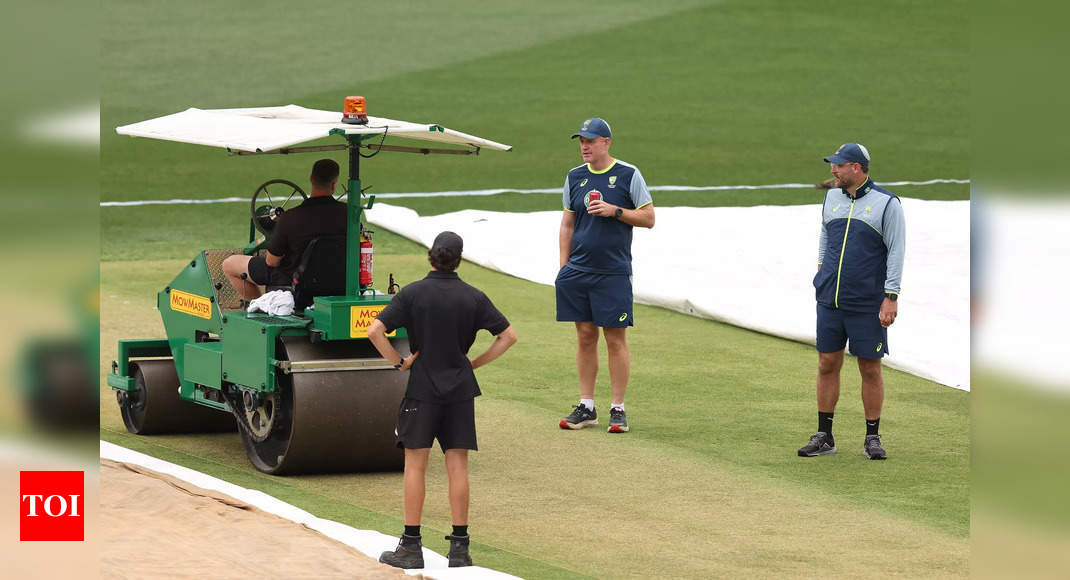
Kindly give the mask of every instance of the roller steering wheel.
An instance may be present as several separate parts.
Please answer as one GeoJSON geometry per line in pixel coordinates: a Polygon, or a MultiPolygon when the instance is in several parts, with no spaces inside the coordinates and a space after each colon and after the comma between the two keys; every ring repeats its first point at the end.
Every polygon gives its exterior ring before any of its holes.
{"type": "Polygon", "coordinates": [[[251,202],[251,216],[255,229],[265,236],[270,237],[282,214],[288,209],[287,205],[300,193],[300,199],[299,203],[307,199],[306,193],[296,184],[286,179],[272,179],[261,184],[254,192],[251,202]],[[259,200],[261,205],[257,206],[259,200]]]}

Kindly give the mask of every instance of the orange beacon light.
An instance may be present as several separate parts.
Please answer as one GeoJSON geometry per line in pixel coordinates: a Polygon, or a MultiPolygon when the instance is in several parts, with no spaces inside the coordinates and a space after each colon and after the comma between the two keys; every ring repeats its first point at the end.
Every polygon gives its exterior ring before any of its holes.
{"type": "Polygon", "coordinates": [[[346,96],[344,106],[344,112],[342,122],[350,124],[354,124],[363,125],[368,123],[365,99],[363,96],[346,96]]]}

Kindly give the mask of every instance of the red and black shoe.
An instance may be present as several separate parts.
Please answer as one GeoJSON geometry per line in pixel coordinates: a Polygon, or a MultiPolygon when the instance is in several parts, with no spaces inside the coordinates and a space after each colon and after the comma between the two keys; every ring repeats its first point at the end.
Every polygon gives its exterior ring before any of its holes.
{"type": "Polygon", "coordinates": [[[610,424],[607,431],[610,433],[623,433],[629,431],[628,423],[624,409],[618,408],[611,408],[610,415],[610,424]]]}
{"type": "Polygon", "coordinates": [[[577,430],[590,426],[594,426],[598,425],[597,414],[596,410],[590,410],[580,402],[576,407],[568,416],[560,420],[559,425],[561,429],[577,430]]]}

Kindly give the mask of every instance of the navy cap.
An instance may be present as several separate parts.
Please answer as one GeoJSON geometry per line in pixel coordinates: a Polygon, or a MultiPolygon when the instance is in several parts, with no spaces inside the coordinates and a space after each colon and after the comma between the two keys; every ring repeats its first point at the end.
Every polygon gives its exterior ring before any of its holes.
{"type": "Polygon", "coordinates": [[[611,138],[611,129],[607,122],[598,117],[585,120],[577,133],[572,135],[573,139],[581,136],[587,138],[595,138],[600,137],[611,138]]]}
{"type": "Polygon", "coordinates": [[[856,143],[845,143],[833,154],[824,158],[825,162],[836,164],[849,163],[858,163],[864,166],[870,165],[870,155],[867,149],[863,145],[856,143]]]}
{"type": "Polygon", "coordinates": [[[463,239],[457,234],[450,231],[442,231],[434,240],[431,250],[442,249],[446,249],[459,255],[463,252],[463,239]]]}

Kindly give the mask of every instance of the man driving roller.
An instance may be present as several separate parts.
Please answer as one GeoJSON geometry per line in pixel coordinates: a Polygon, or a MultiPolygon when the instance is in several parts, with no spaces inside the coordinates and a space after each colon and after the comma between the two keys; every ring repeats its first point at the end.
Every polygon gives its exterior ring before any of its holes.
{"type": "Polygon", "coordinates": [[[310,181],[309,197],[298,206],[281,214],[268,243],[267,254],[250,256],[239,254],[230,256],[223,261],[223,271],[231,285],[248,301],[261,296],[260,286],[276,285],[283,286],[291,284],[292,276],[309,242],[318,237],[330,235],[345,235],[347,231],[347,205],[333,198],[340,172],[338,163],[330,159],[320,159],[313,165],[310,181]]]}

